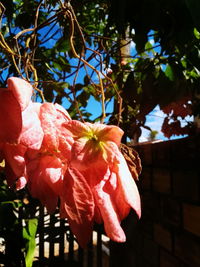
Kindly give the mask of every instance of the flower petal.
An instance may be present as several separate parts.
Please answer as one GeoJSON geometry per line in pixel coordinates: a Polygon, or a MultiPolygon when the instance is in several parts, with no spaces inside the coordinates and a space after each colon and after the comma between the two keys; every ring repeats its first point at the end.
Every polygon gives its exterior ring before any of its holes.
{"type": "MultiPolygon", "coordinates": [[[[48,158],[44,157],[41,160],[41,158],[34,160],[30,161],[28,165],[27,166],[27,171],[29,179],[28,184],[31,195],[35,198],[39,199],[44,206],[46,206],[47,209],[49,213],[53,213],[55,211],[58,201],[58,194],[56,191],[57,188],[59,188],[59,184],[60,180],[58,180],[58,174],[57,174],[55,178],[55,172],[51,172],[51,167],[54,168],[54,166],[48,166],[49,162],[48,158]],[[55,188],[51,189],[54,184],[55,188]]],[[[60,170],[57,172],[60,173],[60,170]]]]}
{"type": "Polygon", "coordinates": [[[71,118],[69,114],[66,110],[67,109],[65,109],[60,105],[56,103],[54,104],[56,105],[54,105],[59,115],[60,112],[60,119],[64,119],[63,123],[64,122],[70,120],[71,120],[71,118]]]}
{"type": "Polygon", "coordinates": [[[5,156],[6,161],[10,164],[9,165],[12,169],[16,177],[17,178],[18,178],[25,175],[26,171],[25,154],[25,153],[27,149],[26,147],[20,144],[17,145],[13,144],[6,143],[3,147],[3,151],[5,156]]]}
{"type": "Polygon", "coordinates": [[[129,213],[131,208],[129,204],[127,203],[123,193],[121,189],[121,185],[118,180],[116,173],[112,172],[109,179],[106,183],[106,185],[105,187],[110,196],[112,202],[119,217],[120,221],[124,219],[129,213]]]}
{"type": "Polygon", "coordinates": [[[8,186],[12,188],[13,189],[19,190],[25,187],[25,186],[27,182],[26,178],[24,176],[20,177],[17,178],[17,177],[13,170],[9,164],[10,163],[6,161],[5,164],[5,169],[6,179],[8,186]]]}
{"type": "Polygon", "coordinates": [[[76,236],[81,246],[84,247],[89,241],[91,237],[92,231],[94,211],[94,201],[92,193],[89,186],[86,181],[82,174],[77,170],[71,167],[70,166],[67,170],[64,178],[62,202],[62,207],[61,216],[66,214],[70,224],[71,229],[76,236]]]}
{"type": "Polygon", "coordinates": [[[118,156],[119,158],[119,145],[123,131],[119,127],[115,126],[107,126],[103,124],[98,124],[84,123],[77,121],[70,121],[65,124],[66,128],[71,131],[75,140],[72,150],[71,160],[72,160],[74,166],[77,165],[77,168],[83,170],[89,167],[93,166],[93,164],[97,165],[101,165],[102,163],[111,165],[115,162],[119,161],[118,156]]]}
{"type": "Polygon", "coordinates": [[[126,237],[123,230],[120,225],[120,219],[117,213],[115,203],[112,202],[112,196],[109,191],[109,188],[106,188],[105,183],[106,185],[106,180],[102,180],[98,185],[93,188],[93,191],[95,199],[102,216],[106,233],[113,241],[120,242],[125,242],[126,238],[126,237]]]}
{"type": "Polygon", "coordinates": [[[11,167],[7,161],[5,163],[5,168],[6,180],[9,187],[13,189],[15,186],[15,185],[17,178],[11,167]]]}
{"type": "Polygon", "coordinates": [[[85,124],[89,126],[98,134],[99,139],[104,142],[109,141],[111,141],[117,144],[117,146],[119,146],[121,142],[121,139],[124,133],[123,130],[116,126],[112,125],[108,125],[97,123],[94,124],[88,123],[85,124]]]}
{"type": "Polygon", "coordinates": [[[37,113],[38,105],[34,103],[30,103],[28,107],[22,112],[22,118],[23,124],[22,131],[20,137],[20,143],[27,147],[31,149],[39,150],[43,141],[44,134],[42,129],[40,121],[37,113]]]}
{"type": "Polygon", "coordinates": [[[44,142],[48,149],[53,150],[58,150],[59,143],[59,139],[55,125],[55,121],[57,117],[57,113],[55,108],[53,104],[49,103],[43,103],[40,110],[40,116],[42,128],[44,132],[44,142]]]}
{"type": "Polygon", "coordinates": [[[19,190],[23,189],[27,183],[27,182],[26,178],[22,176],[22,178],[21,176],[18,180],[17,178],[16,185],[16,189],[19,190]]]}
{"type": "Polygon", "coordinates": [[[40,165],[43,166],[44,170],[43,169],[44,174],[43,178],[45,182],[49,185],[54,192],[58,195],[61,193],[62,182],[63,178],[64,167],[62,164],[62,163],[59,158],[46,155],[48,156],[45,156],[41,157],[40,161],[40,165]]]}
{"type": "Polygon", "coordinates": [[[90,131],[90,129],[86,123],[85,124],[79,121],[75,120],[71,120],[64,124],[64,125],[72,134],[75,139],[83,137],[87,135],[88,131],[90,131]]]}
{"type": "Polygon", "coordinates": [[[119,164],[118,165],[118,170],[117,177],[119,182],[120,188],[121,186],[121,191],[127,203],[128,204],[134,209],[139,218],[141,217],[141,205],[139,193],[137,187],[133,178],[130,172],[126,162],[122,154],[121,155],[121,159],[119,164]]]}
{"type": "Polygon", "coordinates": [[[44,140],[43,144],[46,149],[53,153],[57,152],[61,152],[62,156],[66,158],[70,158],[71,146],[73,142],[72,134],[63,126],[63,123],[67,122],[69,119],[69,117],[65,115],[63,110],[61,113],[61,109],[60,106],[58,111],[56,108],[58,105],[56,106],[50,103],[44,103],[41,107],[40,112],[40,116],[43,132],[44,130],[44,140]]]}
{"type": "Polygon", "coordinates": [[[12,91],[13,94],[20,106],[22,111],[27,107],[31,99],[32,93],[33,90],[31,85],[29,83],[22,79],[16,77],[12,77],[7,80],[8,88],[8,89],[12,91]]]}
{"type": "Polygon", "coordinates": [[[22,127],[22,120],[21,109],[19,104],[11,92],[6,89],[0,89],[0,142],[4,142],[17,143],[22,127]]]}

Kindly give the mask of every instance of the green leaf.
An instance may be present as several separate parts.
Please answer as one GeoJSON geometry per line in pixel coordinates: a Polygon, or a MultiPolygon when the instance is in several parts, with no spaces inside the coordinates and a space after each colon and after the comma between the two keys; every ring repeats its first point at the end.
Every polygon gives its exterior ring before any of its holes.
{"type": "Polygon", "coordinates": [[[81,104],[81,107],[86,107],[87,105],[88,100],[90,95],[84,91],[82,91],[80,95],[77,97],[77,101],[81,104]]]}
{"type": "Polygon", "coordinates": [[[59,39],[55,46],[58,52],[66,52],[70,50],[70,43],[68,39],[64,39],[63,37],[59,39]]]}
{"type": "Polygon", "coordinates": [[[70,85],[68,84],[70,83],[64,82],[54,82],[52,85],[52,90],[55,90],[58,94],[62,95],[65,91],[65,89],[68,89],[70,85]]]}
{"type": "Polygon", "coordinates": [[[49,65],[46,61],[45,64],[50,71],[53,72],[55,71],[49,66],[49,65]]]}
{"type": "Polygon", "coordinates": [[[168,63],[165,71],[166,78],[167,77],[168,77],[170,81],[174,81],[175,79],[174,73],[172,68],[168,63]]]}
{"type": "Polygon", "coordinates": [[[56,58],[54,62],[53,60],[53,64],[54,68],[58,69],[60,71],[65,71],[69,73],[71,71],[71,67],[68,61],[65,57],[61,56],[60,55],[57,59],[56,58]]]}
{"type": "Polygon", "coordinates": [[[64,70],[62,68],[62,65],[61,64],[57,62],[53,62],[53,67],[58,70],[60,71],[64,70]]]}
{"type": "Polygon", "coordinates": [[[37,228],[38,224],[38,220],[35,218],[34,218],[26,221],[26,225],[27,226],[23,227],[23,237],[25,241],[25,249],[26,255],[25,257],[26,267],[32,267],[33,257],[34,259],[34,254],[36,246],[35,235],[36,237],[37,228]]]}
{"type": "Polygon", "coordinates": [[[195,27],[194,30],[194,34],[195,36],[199,41],[200,37],[200,33],[195,27]]]}
{"type": "Polygon", "coordinates": [[[145,50],[151,51],[153,46],[152,45],[150,42],[147,42],[145,45],[145,50]]]}

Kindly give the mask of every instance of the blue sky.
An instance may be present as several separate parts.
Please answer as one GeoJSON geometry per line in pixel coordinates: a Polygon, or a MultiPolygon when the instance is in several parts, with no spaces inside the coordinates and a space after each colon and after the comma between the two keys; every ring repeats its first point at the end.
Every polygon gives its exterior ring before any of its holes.
{"type": "MultiPolygon", "coordinates": [[[[161,132],[161,127],[165,114],[161,111],[160,111],[159,107],[156,107],[147,117],[147,121],[146,125],[150,127],[153,131],[154,130],[158,131],[157,139],[167,140],[161,132]]],[[[102,112],[102,110],[101,103],[97,101],[91,96],[88,102],[87,111],[88,111],[92,114],[90,118],[91,120],[95,119],[100,116],[101,116],[102,112]]],[[[82,83],[84,77],[86,73],[83,67],[79,72],[76,83],[82,83]]],[[[148,137],[149,133],[149,131],[143,128],[142,132],[142,136],[140,137],[140,141],[146,141],[148,137]]],[[[110,114],[113,110],[113,108],[114,100],[111,100],[107,107],[106,112],[110,114]]],[[[136,54],[135,45],[132,41],[131,43],[131,55],[135,55],[136,54]]],[[[44,29],[40,30],[41,37],[42,36],[44,36],[48,29],[46,26],[44,29]]],[[[45,45],[47,48],[52,46],[55,41],[51,40],[49,40],[49,42],[45,45]]],[[[78,60],[73,58],[70,62],[71,65],[76,65],[78,64],[78,60]]],[[[90,62],[95,68],[98,62],[98,61],[94,59],[93,59],[90,62]]],[[[69,104],[66,99],[63,103],[63,106],[67,108],[69,104]]],[[[67,78],[66,82],[73,83],[73,78],[75,77],[72,77],[68,79],[67,78]]],[[[95,82],[99,83],[98,82],[97,75],[95,74],[93,78],[95,82]]],[[[153,45],[155,45],[154,41],[151,36],[151,39],[148,41],[153,45]]],[[[86,59],[91,53],[92,52],[88,51],[87,50],[86,59]]],[[[88,68],[87,69],[89,75],[92,71],[88,68]]],[[[58,36],[61,36],[62,29],[59,33],[58,31],[58,36]]],[[[159,47],[155,49],[159,52],[159,47]]],[[[16,34],[18,31],[18,29],[16,29],[16,34]]],[[[150,57],[154,55],[149,54],[150,57]]],[[[109,119],[107,118],[106,122],[109,119]]],[[[192,118],[187,118],[190,119],[192,118]]],[[[173,137],[176,138],[178,137],[173,137]]]]}
{"type": "MultiPolygon", "coordinates": [[[[157,137],[157,139],[164,140],[168,140],[168,138],[164,137],[163,133],[161,131],[161,127],[164,119],[166,115],[159,109],[158,105],[148,116],[147,114],[147,120],[146,125],[150,127],[152,130],[156,130],[158,132],[157,137]]],[[[90,118],[92,120],[96,119],[96,118],[101,116],[102,112],[102,110],[101,103],[95,100],[93,96],[91,96],[88,102],[87,109],[87,111],[91,113],[92,114],[90,118]]],[[[150,132],[142,127],[142,134],[139,140],[140,142],[147,141],[150,132]]],[[[83,67],[81,70],[80,68],[79,74],[77,78],[77,83],[82,83],[84,77],[86,73],[83,67]]],[[[106,109],[106,113],[111,113],[113,111],[114,99],[112,99],[108,105],[106,109]]],[[[132,41],[131,43],[131,55],[132,55],[136,54],[135,45],[132,41]]],[[[76,65],[77,65],[78,61],[77,59],[72,59],[69,64],[76,65]]],[[[92,59],[90,62],[91,65],[96,66],[98,60],[92,59]]],[[[98,83],[98,78],[96,74],[94,74],[93,77],[93,81],[97,83],[98,83]]],[[[73,77],[72,77],[65,81],[71,84],[73,81],[73,77]]],[[[149,39],[149,41],[152,45],[156,45],[153,39],[149,39]]],[[[88,74],[91,74],[92,70],[87,67],[87,70],[88,74]]],[[[170,139],[180,138],[184,136],[174,136],[170,139]]],[[[86,55],[86,59],[91,53],[89,50],[86,55]]],[[[63,105],[67,107],[68,105],[66,100],[63,104],[63,105]]],[[[150,52],[148,56],[153,57],[152,53],[150,52]]],[[[155,49],[157,50],[155,51],[159,52],[159,47],[155,49]]],[[[108,121],[108,117],[105,121],[106,122],[108,121]]],[[[191,120],[189,117],[186,119],[191,120]]]]}

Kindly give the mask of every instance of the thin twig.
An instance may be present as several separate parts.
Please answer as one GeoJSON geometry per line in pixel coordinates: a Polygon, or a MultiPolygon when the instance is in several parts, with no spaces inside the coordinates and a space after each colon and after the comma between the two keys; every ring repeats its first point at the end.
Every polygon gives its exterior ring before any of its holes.
{"type": "Polygon", "coordinates": [[[98,77],[100,85],[102,97],[101,101],[102,103],[102,114],[101,123],[103,123],[106,116],[105,113],[105,98],[103,85],[102,80],[100,76],[100,72],[93,67],[93,66],[78,55],[76,51],[73,43],[74,31],[74,19],[72,14],[68,9],[67,14],[70,19],[71,28],[70,41],[71,48],[74,56],[79,59],[85,64],[93,70],[94,70],[98,77]]]}

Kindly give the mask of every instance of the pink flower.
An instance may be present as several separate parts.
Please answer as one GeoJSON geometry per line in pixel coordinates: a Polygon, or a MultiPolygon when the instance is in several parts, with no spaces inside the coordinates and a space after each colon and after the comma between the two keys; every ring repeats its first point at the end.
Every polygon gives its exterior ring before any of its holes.
{"type": "Polygon", "coordinates": [[[21,189],[24,185],[25,187],[27,177],[26,172],[25,154],[28,149],[32,149],[36,150],[40,149],[43,139],[44,134],[41,125],[39,118],[37,114],[38,104],[32,103],[31,99],[32,93],[32,89],[31,85],[27,82],[21,79],[12,77],[7,80],[8,88],[0,90],[0,137],[1,149],[3,153],[6,160],[6,169],[8,180],[9,186],[13,186],[18,179],[16,186],[17,189],[21,189]]]}
{"type": "Polygon", "coordinates": [[[39,199],[41,202],[47,209],[49,213],[53,213],[57,206],[58,202],[58,198],[61,191],[63,172],[65,172],[65,169],[60,159],[54,156],[42,154],[35,159],[30,160],[27,166],[27,170],[29,178],[28,187],[33,197],[39,199]]]}
{"type": "Polygon", "coordinates": [[[69,166],[66,171],[63,182],[62,193],[60,196],[61,202],[61,207],[60,211],[61,217],[69,219],[68,220],[72,231],[76,236],[80,244],[83,248],[90,241],[94,218],[93,220],[95,207],[94,204],[94,198],[91,189],[84,176],[75,168],[69,166]]]}
{"type": "Polygon", "coordinates": [[[28,83],[21,79],[17,78],[9,78],[7,82],[9,88],[0,89],[0,142],[8,142],[17,143],[22,130],[22,113],[27,107],[30,101],[32,93],[32,87],[28,83]]]}
{"type": "Polygon", "coordinates": [[[62,125],[71,119],[69,115],[64,108],[57,104],[46,103],[42,104],[40,109],[39,116],[44,134],[43,142],[38,154],[35,155],[31,153],[29,155],[29,161],[27,165],[27,169],[29,180],[28,186],[31,193],[33,197],[38,198],[47,209],[50,213],[54,212],[57,205],[59,196],[62,190],[63,177],[68,165],[69,160],[71,155],[71,147],[74,141],[71,133],[62,125]],[[31,155],[33,158],[31,159],[31,155]]]}
{"type": "Polygon", "coordinates": [[[0,90],[0,159],[5,158],[6,164],[6,173],[8,185],[20,189],[27,185],[32,196],[39,199],[47,208],[49,212],[54,212],[60,198],[60,212],[62,217],[67,217],[73,232],[76,236],[81,246],[85,246],[90,240],[94,223],[104,223],[106,233],[113,241],[124,242],[126,238],[120,223],[127,216],[131,208],[135,210],[136,214],[140,217],[140,199],[137,187],[124,158],[119,149],[123,132],[119,127],[100,124],[83,123],[78,121],[72,120],[66,110],[59,105],[50,103],[35,103],[31,102],[32,88],[28,82],[18,78],[9,78],[8,83],[8,88],[0,90]]]}
{"type": "Polygon", "coordinates": [[[47,151],[52,153],[53,154],[57,154],[58,157],[63,158],[65,161],[70,158],[71,151],[71,147],[74,141],[71,132],[68,131],[63,125],[63,124],[67,122],[71,119],[69,115],[66,110],[59,105],[57,104],[45,103],[41,105],[40,112],[39,116],[44,134],[44,137],[42,145],[43,150],[47,150],[47,151]]]}
{"type": "Polygon", "coordinates": [[[32,103],[31,99],[32,93],[32,89],[31,85],[27,82],[21,79],[13,77],[8,79],[8,88],[0,90],[0,143],[21,144],[28,148],[35,149],[40,149],[42,143],[43,137],[43,132],[39,118],[37,113],[38,111],[38,103],[32,103]]]}
{"type": "Polygon", "coordinates": [[[72,132],[74,139],[74,143],[72,147],[71,158],[68,170],[65,175],[63,184],[62,209],[62,213],[67,215],[72,229],[77,236],[77,238],[82,245],[86,244],[90,237],[93,221],[99,223],[103,221],[107,235],[113,240],[119,242],[124,242],[126,238],[122,229],[120,223],[128,214],[132,207],[140,218],[141,211],[140,204],[140,199],[136,184],[132,177],[125,160],[119,149],[121,138],[123,134],[122,130],[116,126],[108,126],[101,124],[82,123],[78,121],[70,121],[65,125],[68,130],[72,132]],[[84,235],[81,235],[81,229],[84,229],[84,235]]]}
{"type": "Polygon", "coordinates": [[[48,103],[41,104],[31,102],[32,90],[31,84],[19,78],[10,78],[8,81],[8,88],[0,90],[0,109],[1,113],[0,120],[0,127],[1,131],[0,138],[0,143],[3,154],[6,161],[6,173],[8,185],[17,189],[23,188],[28,181],[28,186],[32,195],[40,199],[50,212],[54,211],[57,204],[60,189],[60,185],[70,156],[73,139],[70,132],[61,124],[70,120],[69,115],[66,110],[59,105],[48,103]]]}

